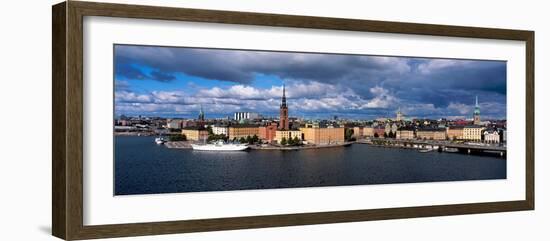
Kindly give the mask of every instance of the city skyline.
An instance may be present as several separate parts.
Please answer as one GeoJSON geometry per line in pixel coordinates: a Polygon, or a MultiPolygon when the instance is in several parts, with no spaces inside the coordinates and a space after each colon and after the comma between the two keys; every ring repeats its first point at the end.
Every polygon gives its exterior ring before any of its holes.
{"type": "Polygon", "coordinates": [[[468,60],[331,54],[210,49],[115,45],[115,115],[132,115],[195,118],[202,105],[208,118],[232,116],[234,112],[255,112],[268,117],[278,117],[284,83],[286,87],[286,96],[289,108],[289,116],[310,119],[329,119],[334,116],[350,119],[372,119],[395,116],[395,112],[399,109],[408,117],[426,118],[471,119],[475,106],[475,96],[479,96],[479,104],[482,119],[506,119],[506,63],[502,61],[468,60]]]}

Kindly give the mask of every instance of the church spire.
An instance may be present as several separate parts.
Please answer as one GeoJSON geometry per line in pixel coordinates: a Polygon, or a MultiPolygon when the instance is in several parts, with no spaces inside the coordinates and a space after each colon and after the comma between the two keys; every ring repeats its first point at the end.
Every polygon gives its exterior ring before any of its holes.
{"type": "Polygon", "coordinates": [[[473,116],[473,120],[474,125],[478,125],[481,124],[480,115],[480,109],[478,101],[478,96],[476,95],[474,111],[473,116]]]}
{"type": "Polygon", "coordinates": [[[200,108],[199,117],[198,119],[202,121],[206,118],[205,117],[203,109],[202,104],[200,104],[200,108]]]}
{"type": "Polygon", "coordinates": [[[282,98],[281,107],[286,107],[287,105],[286,100],[286,96],[285,92],[286,92],[285,88],[285,84],[283,82],[283,93],[282,98]]]}
{"type": "Polygon", "coordinates": [[[288,112],[288,108],[286,100],[286,91],[285,86],[283,81],[283,91],[280,109],[279,129],[282,130],[289,130],[290,125],[289,124],[288,112]]]}

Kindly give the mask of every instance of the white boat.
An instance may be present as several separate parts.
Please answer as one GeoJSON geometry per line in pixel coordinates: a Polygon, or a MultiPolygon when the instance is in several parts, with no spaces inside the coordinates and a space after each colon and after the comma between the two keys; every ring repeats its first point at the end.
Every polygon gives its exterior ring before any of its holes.
{"type": "Polygon", "coordinates": [[[433,149],[422,149],[418,150],[420,153],[425,153],[433,151],[433,149]]]}
{"type": "Polygon", "coordinates": [[[161,145],[165,143],[166,142],[164,138],[162,137],[159,137],[155,138],[155,143],[161,145]]]}
{"type": "Polygon", "coordinates": [[[193,150],[210,151],[241,151],[245,150],[249,148],[247,144],[243,144],[225,143],[221,140],[216,142],[207,144],[191,144],[193,150]]]}
{"type": "Polygon", "coordinates": [[[445,148],[445,152],[448,152],[455,153],[459,152],[459,149],[457,148],[447,148],[449,147],[445,148]]]}

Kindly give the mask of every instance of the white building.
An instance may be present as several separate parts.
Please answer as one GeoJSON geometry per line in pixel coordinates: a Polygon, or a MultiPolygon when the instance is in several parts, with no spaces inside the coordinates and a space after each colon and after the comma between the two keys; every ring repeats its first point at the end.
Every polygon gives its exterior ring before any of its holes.
{"type": "Polygon", "coordinates": [[[213,134],[218,135],[226,135],[227,137],[228,133],[228,127],[226,126],[212,126],[212,130],[213,134]]]}
{"type": "Polygon", "coordinates": [[[181,129],[183,124],[183,120],[177,119],[171,119],[167,120],[166,128],[171,129],[181,129]]]}
{"type": "Polygon", "coordinates": [[[234,116],[234,120],[240,121],[241,120],[251,120],[260,118],[260,116],[258,113],[250,112],[235,112],[234,116]]]}
{"type": "Polygon", "coordinates": [[[500,141],[500,136],[497,130],[485,130],[483,134],[484,136],[484,142],[489,143],[499,143],[500,141]]]}

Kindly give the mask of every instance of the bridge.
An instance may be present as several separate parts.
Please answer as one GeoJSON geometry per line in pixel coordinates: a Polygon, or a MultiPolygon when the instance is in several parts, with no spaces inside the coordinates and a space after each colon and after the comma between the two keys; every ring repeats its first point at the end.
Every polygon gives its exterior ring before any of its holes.
{"type": "Polygon", "coordinates": [[[476,152],[478,153],[482,152],[489,153],[496,153],[502,156],[506,155],[506,147],[498,145],[493,145],[481,143],[478,145],[458,143],[454,143],[449,141],[425,140],[403,139],[375,138],[365,139],[357,140],[356,143],[371,144],[380,144],[389,146],[393,146],[406,148],[429,149],[436,149],[439,151],[444,151],[450,148],[456,148],[459,152],[468,153],[476,152]]]}

